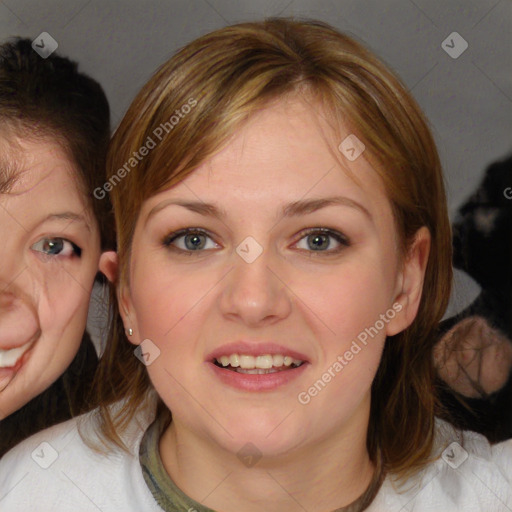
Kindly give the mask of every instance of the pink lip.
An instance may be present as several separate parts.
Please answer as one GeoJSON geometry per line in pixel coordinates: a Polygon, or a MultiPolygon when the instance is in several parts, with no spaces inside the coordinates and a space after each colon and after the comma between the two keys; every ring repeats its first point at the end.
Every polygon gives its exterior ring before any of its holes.
{"type": "Polygon", "coordinates": [[[306,369],[309,365],[308,357],[304,354],[275,343],[267,342],[262,343],[258,342],[239,341],[227,344],[216,349],[208,355],[206,359],[207,367],[212,371],[214,376],[219,379],[225,384],[238,390],[257,392],[273,390],[288,383],[292,380],[299,377],[306,369]],[[294,359],[303,361],[303,364],[299,367],[266,374],[245,374],[217,366],[214,361],[222,356],[228,356],[232,354],[247,355],[256,356],[269,354],[274,355],[280,354],[284,356],[289,356],[294,359]]]}
{"type": "Polygon", "coordinates": [[[304,363],[300,366],[292,369],[279,371],[275,373],[263,374],[244,374],[231,370],[216,366],[213,362],[207,362],[207,367],[212,371],[216,378],[218,378],[225,384],[239,390],[256,392],[267,391],[271,391],[290,382],[294,379],[300,377],[309,365],[309,363],[304,363]]]}
{"type": "Polygon", "coordinates": [[[0,368],[0,380],[2,380],[8,376],[9,380],[0,391],[0,392],[4,390],[21,370],[29,359],[32,353],[34,348],[34,343],[21,357],[14,366],[10,367],[0,368]]]}
{"type": "Polygon", "coordinates": [[[38,330],[30,337],[22,341],[18,341],[14,344],[9,344],[9,346],[1,346],[1,342],[0,345],[0,350],[9,350],[19,348],[26,344],[30,342],[34,342],[37,338],[38,339],[41,333],[40,329],[36,329],[38,330]]]}
{"type": "Polygon", "coordinates": [[[263,343],[242,341],[239,341],[224,345],[216,349],[206,357],[206,362],[212,362],[216,359],[222,356],[228,356],[232,354],[247,355],[256,356],[269,354],[274,355],[280,354],[284,356],[289,356],[300,361],[308,362],[307,356],[303,354],[278,344],[272,343],[263,343]]]}

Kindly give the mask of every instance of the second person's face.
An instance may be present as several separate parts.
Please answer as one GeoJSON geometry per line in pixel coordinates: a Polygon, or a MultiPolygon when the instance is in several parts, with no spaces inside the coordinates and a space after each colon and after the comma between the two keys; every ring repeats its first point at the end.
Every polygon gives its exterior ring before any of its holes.
{"type": "Polygon", "coordinates": [[[49,387],[66,369],[74,357],[81,343],[85,328],[90,295],[97,270],[100,253],[100,239],[97,223],[79,187],[76,169],[59,145],[51,141],[19,140],[20,150],[11,164],[18,169],[12,188],[0,196],[0,317],[0,420],[11,414],[49,387]]]}

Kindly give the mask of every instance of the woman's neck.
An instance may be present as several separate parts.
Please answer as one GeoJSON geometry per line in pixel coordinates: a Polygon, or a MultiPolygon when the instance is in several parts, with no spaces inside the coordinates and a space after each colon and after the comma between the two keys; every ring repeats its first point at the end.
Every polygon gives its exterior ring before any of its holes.
{"type": "Polygon", "coordinates": [[[372,479],[375,469],[366,449],[366,438],[369,410],[357,412],[345,427],[316,442],[302,446],[281,456],[258,458],[257,449],[248,446],[238,454],[230,452],[173,421],[161,437],[159,448],[164,467],[176,485],[191,498],[214,510],[225,512],[288,511],[328,512],[350,504],[366,490],[372,479]]]}

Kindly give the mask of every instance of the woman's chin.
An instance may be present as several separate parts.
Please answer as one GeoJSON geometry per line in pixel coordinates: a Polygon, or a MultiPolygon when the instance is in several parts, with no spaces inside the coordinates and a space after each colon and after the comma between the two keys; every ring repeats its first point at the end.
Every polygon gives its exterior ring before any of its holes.
{"type": "Polygon", "coordinates": [[[226,435],[223,440],[218,440],[219,445],[223,446],[226,450],[234,454],[244,464],[245,457],[261,459],[263,457],[268,461],[275,458],[280,458],[290,454],[294,450],[301,444],[300,433],[289,429],[279,429],[279,432],[266,429],[260,430],[249,425],[238,425],[236,430],[232,429],[231,433],[233,437],[226,435]]]}

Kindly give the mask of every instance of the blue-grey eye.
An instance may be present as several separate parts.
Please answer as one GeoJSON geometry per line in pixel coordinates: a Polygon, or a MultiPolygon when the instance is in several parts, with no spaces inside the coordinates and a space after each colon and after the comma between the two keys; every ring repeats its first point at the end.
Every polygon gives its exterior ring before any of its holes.
{"type": "Polygon", "coordinates": [[[338,233],[330,230],[311,230],[302,237],[296,246],[299,248],[309,250],[316,252],[326,252],[329,248],[333,253],[342,246],[346,246],[349,245],[348,241],[345,237],[338,233]],[[300,247],[300,243],[305,239],[307,247],[300,247]],[[332,240],[336,240],[333,248],[332,240]]]}
{"type": "Polygon", "coordinates": [[[208,234],[202,231],[189,229],[191,230],[182,230],[169,236],[165,239],[164,244],[168,247],[176,248],[176,249],[189,252],[200,251],[204,249],[212,249],[218,247],[208,234]],[[207,245],[210,239],[210,244],[208,247],[207,245]]]}
{"type": "Polygon", "coordinates": [[[31,246],[32,250],[43,253],[50,256],[72,257],[73,255],[80,256],[81,254],[81,249],[75,244],[63,238],[43,238],[31,246]]]}
{"type": "Polygon", "coordinates": [[[330,239],[329,235],[321,234],[314,234],[312,235],[308,235],[307,239],[309,246],[315,250],[319,250],[328,249],[330,245],[330,239]]]}

